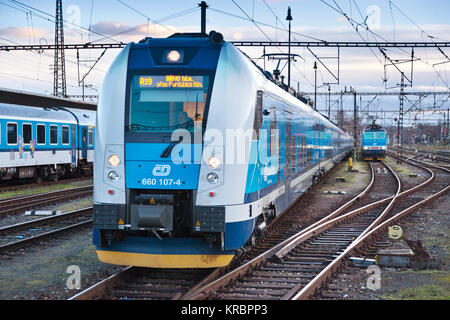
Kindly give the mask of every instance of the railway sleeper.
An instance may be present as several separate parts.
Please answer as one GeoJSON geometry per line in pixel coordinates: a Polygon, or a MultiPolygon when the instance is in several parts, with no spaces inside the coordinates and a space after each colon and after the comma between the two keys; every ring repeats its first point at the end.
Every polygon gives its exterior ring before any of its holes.
{"type": "Polygon", "coordinates": [[[174,285],[176,286],[163,286],[150,284],[146,285],[138,284],[140,285],[136,285],[132,284],[134,285],[127,285],[122,287],[118,287],[116,290],[122,291],[139,292],[154,292],[152,291],[161,292],[166,292],[164,293],[172,292],[176,292],[181,290],[185,290],[190,288],[190,286],[174,285]]]}
{"type": "Polygon", "coordinates": [[[280,272],[260,271],[255,271],[251,274],[255,277],[259,277],[263,278],[267,277],[278,278],[283,278],[288,279],[292,278],[296,279],[301,278],[312,278],[315,276],[307,273],[286,272],[280,272]]]}
{"type": "Polygon", "coordinates": [[[292,284],[288,287],[286,284],[286,289],[290,289],[291,288],[296,284],[300,283],[302,284],[306,284],[310,281],[309,280],[302,278],[296,277],[298,278],[280,278],[277,282],[266,279],[268,278],[258,277],[247,277],[242,279],[245,282],[260,282],[263,286],[264,288],[267,286],[264,286],[267,283],[278,283],[278,284],[282,283],[287,284],[292,284]]]}
{"type": "Polygon", "coordinates": [[[268,279],[259,280],[255,280],[251,278],[247,278],[249,279],[241,281],[235,286],[243,288],[257,289],[259,288],[266,289],[272,289],[277,290],[290,289],[294,286],[291,281],[291,283],[286,282],[282,280],[278,282],[271,281],[268,279]]]}
{"type": "Polygon", "coordinates": [[[137,299],[169,299],[173,297],[176,293],[176,292],[169,293],[159,292],[144,292],[146,293],[138,292],[131,292],[124,290],[116,290],[114,293],[114,297],[118,299],[128,299],[132,298],[137,299]]]}
{"type": "Polygon", "coordinates": [[[254,296],[255,299],[259,299],[260,296],[271,296],[273,300],[274,298],[283,296],[286,292],[284,290],[280,290],[268,289],[261,292],[260,288],[252,288],[236,286],[231,286],[233,287],[228,287],[222,288],[217,292],[220,293],[228,293],[243,294],[250,295],[254,296]]]}
{"type": "Polygon", "coordinates": [[[316,265],[313,266],[309,265],[301,265],[303,266],[295,265],[282,265],[278,266],[264,266],[259,269],[262,271],[266,271],[285,272],[289,272],[310,273],[317,273],[324,269],[316,265]]]}

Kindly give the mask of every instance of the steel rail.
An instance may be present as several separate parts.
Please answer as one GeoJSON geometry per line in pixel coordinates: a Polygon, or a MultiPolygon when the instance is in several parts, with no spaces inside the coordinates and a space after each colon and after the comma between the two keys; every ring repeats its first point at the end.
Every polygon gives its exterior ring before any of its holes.
{"type": "Polygon", "coordinates": [[[130,272],[136,268],[132,266],[128,266],[107,278],[93,285],[79,293],[69,298],[68,300],[88,300],[99,299],[105,295],[105,291],[109,288],[114,286],[120,282],[130,274],[130,272]]]}
{"type": "Polygon", "coordinates": [[[47,196],[63,194],[70,192],[83,191],[88,190],[92,190],[93,185],[88,185],[86,186],[82,186],[73,188],[65,189],[54,191],[39,193],[28,195],[13,197],[7,198],[0,200],[0,206],[4,207],[2,206],[13,204],[17,202],[20,202],[37,198],[41,198],[47,196]]]}
{"type": "Polygon", "coordinates": [[[201,288],[186,295],[180,298],[183,300],[200,299],[208,293],[217,289],[224,283],[236,279],[244,274],[250,269],[255,267],[262,263],[267,258],[271,257],[278,250],[285,246],[290,244],[293,240],[324,223],[332,219],[341,213],[347,208],[362,198],[365,197],[372,187],[374,183],[375,177],[373,168],[371,164],[371,180],[366,188],[362,192],[327,216],[317,222],[288,238],[272,248],[261,254],[218,279],[201,288]]]}
{"type": "MultiPolygon", "coordinates": [[[[93,219],[88,220],[84,221],[74,224],[53,230],[34,236],[16,241],[0,245],[0,252],[23,246],[37,240],[40,240],[51,237],[55,235],[69,231],[77,228],[86,226],[92,223],[93,219]]],[[[92,207],[90,208],[79,209],[84,210],[88,209],[88,210],[92,211],[92,207]]]]}
{"type": "Polygon", "coordinates": [[[25,228],[33,227],[50,222],[54,222],[66,219],[70,217],[91,213],[93,208],[92,206],[81,209],[71,211],[57,215],[50,216],[23,222],[8,226],[0,227],[0,235],[8,233],[25,228]]]}
{"type": "Polygon", "coordinates": [[[24,196],[16,197],[3,200],[0,200],[0,217],[23,210],[31,209],[32,208],[36,208],[53,203],[57,203],[62,201],[66,201],[70,199],[84,197],[92,194],[92,185],[86,186],[62,190],[54,192],[49,192],[24,196]]]}
{"type": "MultiPolygon", "coordinates": [[[[384,217],[391,209],[398,198],[407,194],[407,192],[412,192],[424,186],[432,181],[432,177],[425,182],[406,191],[400,193],[401,187],[401,181],[389,166],[387,166],[393,175],[396,177],[398,186],[395,196],[388,197],[375,202],[336,218],[324,222],[320,225],[312,226],[307,231],[306,229],[302,231],[290,238],[291,242],[286,241],[262,254],[246,264],[212,283],[193,294],[187,299],[201,299],[208,295],[211,292],[217,290],[226,283],[237,279],[245,274],[250,268],[254,268],[263,263],[266,258],[274,255],[280,259],[300,243],[329,229],[336,224],[351,220],[366,210],[374,208],[388,201],[390,201],[389,205],[384,209],[381,215],[384,217]]],[[[298,284],[283,297],[283,299],[288,299],[299,290],[304,285],[298,284]]],[[[374,224],[370,224],[369,228],[374,228],[374,224]]]]}
{"type": "MultiPolygon", "coordinates": [[[[128,277],[137,268],[130,266],[120,271],[106,279],[96,284],[73,296],[68,300],[88,300],[97,299],[103,297],[107,289],[115,286],[128,277]]],[[[177,295],[172,298],[174,300],[183,300],[190,297],[193,294],[200,288],[205,286],[221,275],[227,267],[226,267],[216,269],[201,281],[184,293],[177,295]]],[[[371,187],[373,183],[373,169],[372,171],[372,180],[368,187],[362,192],[348,203],[341,207],[340,210],[344,210],[348,206],[365,196],[368,191],[371,187]]],[[[326,173],[327,175],[334,171],[336,167],[326,173]]],[[[271,228],[275,222],[267,228],[271,228]]],[[[276,218],[279,218],[283,215],[280,215],[276,218]]],[[[317,185],[320,184],[321,180],[317,185]]],[[[287,211],[286,209],[283,214],[287,211]]]]}
{"type": "Polygon", "coordinates": [[[401,182],[397,174],[386,164],[385,164],[397,181],[397,190],[395,195],[377,201],[369,204],[328,221],[319,225],[313,229],[301,234],[290,243],[275,253],[275,254],[280,260],[293,249],[300,244],[304,242],[310,238],[319,234],[329,229],[335,225],[339,223],[345,222],[350,220],[362,213],[367,211],[367,210],[375,208],[383,204],[388,201],[391,201],[388,205],[378,217],[363,233],[374,225],[375,222],[379,221],[380,217],[383,218],[391,209],[400,194],[401,186],[401,182]]]}
{"type": "MultiPolygon", "coordinates": [[[[309,297],[325,283],[331,275],[337,272],[340,264],[345,258],[353,253],[376,235],[385,234],[386,228],[404,217],[406,214],[411,212],[420,205],[424,204],[448,191],[450,185],[442,190],[423,200],[407,208],[385,221],[376,226],[370,231],[364,234],[365,235],[356,239],[335,259],[311,281],[294,295],[292,296],[291,300],[297,300],[306,299],[309,297]]],[[[404,196],[417,190],[417,186],[400,193],[404,196]]],[[[433,176],[426,181],[425,181],[428,185],[434,178],[434,173],[433,176]]],[[[423,182],[420,186],[424,186],[423,182]]],[[[446,171],[450,172],[450,170],[446,171]]]]}

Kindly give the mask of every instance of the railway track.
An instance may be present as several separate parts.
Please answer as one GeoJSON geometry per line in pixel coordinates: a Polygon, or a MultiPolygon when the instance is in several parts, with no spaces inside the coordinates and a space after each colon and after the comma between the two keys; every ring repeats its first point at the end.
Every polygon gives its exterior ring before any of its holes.
{"type": "Polygon", "coordinates": [[[108,278],[70,298],[69,300],[88,300],[101,299],[128,300],[132,299],[147,300],[174,300],[179,299],[201,286],[212,281],[219,274],[219,269],[153,269],[134,267],[127,267],[108,278]]]}
{"type": "Polygon", "coordinates": [[[400,190],[400,181],[391,170],[392,176],[373,170],[381,164],[371,164],[372,179],[367,188],[359,195],[326,217],[312,225],[300,231],[286,240],[278,244],[229,273],[225,275],[186,298],[191,299],[235,299],[239,300],[254,299],[267,299],[271,300],[288,299],[324,268],[331,258],[361,233],[359,224],[364,223],[368,225],[375,219],[364,221],[349,221],[343,224],[343,220],[349,220],[369,209],[376,204],[378,214],[388,207],[400,190]],[[376,190],[385,189],[384,185],[392,186],[387,197],[381,193],[374,197],[368,197],[361,204],[361,198],[368,194],[370,190],[376,190]],[[303,242],[307,242],[305,247],[300,250],[298,246],[303,242]],[[342,226],[333,228],[337,221],[341,222],[342,226]],[[349,213],[342,215],[343,211],[349,213]],[[378,208],[381,204],[385,207],[378,208]],[[370,203],[365,205],[365,201],[370,203]]]}
{"type": "MultiPolygon", "coordinates": [[[[419,150],[407,148],[403,148],[403,152],[404,152],[411,155],[415,157],[421,157],[430,161],[437,162],[438,165],[448,168],[450,168],[450,160],[449,156],[446,156],[436,152],[429,151],[423,150],[419,150]]],[[[399,149],[393,148],[391,149],[395,151],[396,153],[399,149]]]]}
{"type": "Polygon", "coordinates": [[[76,210],[62,214],[38,219],[0,228],[0,253],[17,249],[34,242],[43,240],[65,232],[79,228],[90,226],[93,222],[92,215],[92,207],[88,207],[82,209],[76,210]]]}
{"type": "MultiPolygon", "coordinates": [[[[348,263],[348,257],[352,254],[359,252],[362,243],[380,232],[380,225],[387,228],[388,223],[396,220],[398,215],[389,214],[399,199],[426,186],[434,180],[433,171],[428,171],[430,177],[424,182],[406,190],[401,190],[400,179],[389,168],[390,175],[379,170],[375,175],[372,165],[372,180],[364,191],[321,220],[302,230],[289,215],[286,221],[282,219],[273,223],[264,238],[257,242],[256,246],[239,259],[240,265],[212,270],[174,270],[152,270],[130,267],[73,297],[72,299],[248,299],[303,299],[311,296],[323,285],[330,276],[348,263]],[[369,193],[373,189],[378,192],[369,193]]],[[[370,245],[378,247],[386,245],[385,241],[374,239],[370,245]]],[[[381,164],[374,164],[375,168],[381,164]]]]}
{"type": "Polygon", "coordinates": [[[92,195],[92,185],[85,186],[50,192],[24,196],[14,197],[0,200],[0,217],[3,217],[12,214],[25,211],[25,210],[37,208],[67,201],[92,195]]]}
{"type": "MultiPolygon", "coordinates": [[[[405,208],[394,207],[398,200],[430,185],[435,179],[435,173],[430,171],[430,177],[424,182],[412,188],[400,192],[400,182],[396,194],[374,202],[327,221],[300,232],[291,239],[280,244],[233,271],[225,275],[186,298],[193,299],[305,299],[310,297],[336,273],[348,263],[349,257],[360,252],[363,247],[374,246],[378,248],[387,244],[379,238],[386,234],[387,227],[395,223],[416,207],[444,193],[449,188],[448,184],[438,192],[405,208]],[[395,214],[388,214],[393,208],[397,208],[395,214]]],[[[431,189],[436,188],[435,184],[431,189]]]]}
{"type": "MultiPolygon", "coordinates": [[[[236,260],[228,267],[211,270],[204,274],[204,278],[202,282],[195,283],[195,286],[188,289],[185,282],[180,286],[174,281],[173,276],[180,272],[180,269],[168,271],[170,274],[166,275],[162,269],[151,275],[156,270],[138,271],[141,268],[130,267],[91,287],[73,297],[72,299],[82,300],[93,299],[129,299],[133,298],[142,299],[182,299],[187,296],[197,289],[202,286],[202,283],[209,283],[230,269],[264,250],[268,247],[272,248],[274,244],[286,239],[297,231],[302,228],[302,224],[299,219],[299,211],[288,209],[271,224],[268,226],[266,235],[262,240],[258,240],[256,246],[236,260]],[[152,293],[155,289],[153,283],[162,286],[160,276],[172,279],[170,282],[162,281],[165,283],[163,288],[164,294],[152,293]],[[136,289],[127,296],[122,293],[127,292],[133,288],[136,289]],[[121,288],[120,294],[116,294],[116,288],[121,288]],[[147,272],[147,275],[142,276],[142,272],[147,272]],[[134,281],[140,285],[133,285],[134,281]],[[146,280],[141,280],[143,276],[146,280]],[[147,284],[147,289],[143,284],[147,284]],[[149,292],[145,293],[146,288],[149,292]]],[[[351,201],[336,211],[340,212],[353,203],[358,201],[366,195],[372,184],[370,184],[367,188],[351,201]]],[[[302,204],[298,201],[295,206],[299,206],[302,204]]],[[[323,179],[316,186],[321,185],[323,179]]],[[[184,278],[179,278],[182,283],[184,278]]]]}
{"type": "MultiPolygon", "coordinates": [[[[191,287],[186,286],[187,283],[183,277],[177,280],[174,278],[177,274],[184,273],[185,269],[161,270],[163,269],[148,269],[133,267],[128,267],[101,282],[96,284],[71,298],[75,300],[106,299],[180,299],[190,294],[199,287],[206,283],[210,282],[224,273],[242,260],[250,255],[255,254],[255,251],[262,250],[261,246],[267,245],[271,246],[271,241],[282,241],[279,239],[285,239],[294,232],[292,231],[286,234],[284,230],[289,226],[294,226],[301,227],[299,222],[297,213],[287,211],[278,217],[267,229],[271,232],[276,229],[278,235],[273,235],[268,241],[264,242],[259,241],[259,246],[245,253],[231,265],[228,267],[206,270],[198,274],[199,270],[188,270],[187,272],[196,274],[196,283],[192,278],[190,283],[191,287]],[[163,294],[157,293],[154,284],[157,284],[163,294]],[[116,295],[116,287],[119,291],[116,295]],[[171,279],[167,282],[165,279],[171,279]]],[[[325,174],[326,177],[337,170],[337,166],[325,174]]],[[[325,179],[321,179],[314,187],[320,186],[325,179]]]]}

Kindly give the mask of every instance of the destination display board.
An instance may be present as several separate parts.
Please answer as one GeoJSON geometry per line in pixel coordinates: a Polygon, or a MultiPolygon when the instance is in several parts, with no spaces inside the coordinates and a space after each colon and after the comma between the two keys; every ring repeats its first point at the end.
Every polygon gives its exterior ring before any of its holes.
{"type": "Polygon", "coordinates": [[[159,75],[157,76],[139,76],[139,86],[142,88],[162,88],[160,89],[169,88],[188,88],[203,89],[203,76],[177,75],[159,75]]]}

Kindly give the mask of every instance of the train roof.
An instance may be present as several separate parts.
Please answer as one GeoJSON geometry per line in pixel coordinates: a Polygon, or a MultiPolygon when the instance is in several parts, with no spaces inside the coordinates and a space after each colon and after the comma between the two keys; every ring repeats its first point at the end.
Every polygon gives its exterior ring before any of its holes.
{"type": "MultiPolygon", "coordinates": [[[[137,43],[131,43],[131,50],[148,49],[151,51],[157,48],[200,48],[204,50],[217,50],[226,45],[233,45],[226,41],[218,45],[213,44],[207,34],[197,33],[177,33],[167,38],[145,38],[137,43]]],[[[242,55],[248,59],[253,68],[254,72],[260,75],[266,80],[266,84],[270,83],[271,90],[269,91],[278,96],[287,102],[314,117],[321,120],[329,126],[348,136],[351,140],[351,136],[344,130],[296,97],[287,92],[276,83],[274,81],[269,73],[257,65],[250,57],[240,50],[236,48],[242,55]]],[[[128,68],[140,68],[139,62],[142,57],[138,54],[133,61],[133,66],[128,65],[128,68]]],[[[160,54],[156,54],[158,51],[154,51],[153,58],[159,59],[160,54]]],[[[210,53],[207,54],[203,60],[208,60],[206,57],[210,57],[210,53]]],[[[161,61],[156,61],[156,64],[160,64],[161,61]]],[[[180,66],[186,65],[185,63],[181,63],[180,66]]],[[[207,65],[207,61],[201,61],[207,65]]]]}
{"type": "Polygon", "coordinates": [[[379,132],[381,131],[386,132],[386,130],[380,127],[381,128],[375,129],[367,128],[363,130],[363,134],[365,132],[379,132]]]}
{"type": "MultiPolygon", "coordinates": [[[[0,103],[0,117],[15,120],[30,120],[52,122],[59,122],[76,124],[77,122],[73,115],[71,113],[57,107],[47,108],[41,108],[12,104],[0,103]]],[[[78,119],[80,125],[86,125],[95,126],[95,111],[64,108],[71,111],[78,119]]]]}

